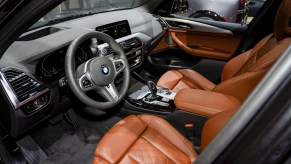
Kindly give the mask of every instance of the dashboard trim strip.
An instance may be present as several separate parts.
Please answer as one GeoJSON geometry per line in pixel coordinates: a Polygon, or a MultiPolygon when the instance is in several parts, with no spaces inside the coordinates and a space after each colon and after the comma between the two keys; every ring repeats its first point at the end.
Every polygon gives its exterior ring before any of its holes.
{"type": "Polygon", "coordinates": [[[34,100],[40,96],[46,94],[44,93],[48,93],[50,90],[47,88],[45,88],[45,89],[39,92],[33,96],[26,100],[20,103],[16,108],[17,109],[19,109],[21,107],[34,100]]]}

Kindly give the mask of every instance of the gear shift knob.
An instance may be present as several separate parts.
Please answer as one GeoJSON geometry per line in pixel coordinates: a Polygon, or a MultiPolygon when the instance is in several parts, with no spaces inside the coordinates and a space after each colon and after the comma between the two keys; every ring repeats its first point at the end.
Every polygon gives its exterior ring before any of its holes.
{"type": "Polygon", "coordinates": [[[147,84],[150,91],[152,95],[152,99],[155,99],[157,95],[157,88],[154,82],[152,81],[148,81],[147,84]]]}

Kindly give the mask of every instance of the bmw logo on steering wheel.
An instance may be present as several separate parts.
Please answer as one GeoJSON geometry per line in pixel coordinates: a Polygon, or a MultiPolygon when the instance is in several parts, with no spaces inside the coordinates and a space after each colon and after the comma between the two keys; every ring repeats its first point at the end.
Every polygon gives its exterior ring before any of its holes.
{"type": "Polygon", "coordinates": [[[101,67],[101,71],[104,75],[108,75],[109,73],[109,67],[106,65],[102,65],[101,67]]]}

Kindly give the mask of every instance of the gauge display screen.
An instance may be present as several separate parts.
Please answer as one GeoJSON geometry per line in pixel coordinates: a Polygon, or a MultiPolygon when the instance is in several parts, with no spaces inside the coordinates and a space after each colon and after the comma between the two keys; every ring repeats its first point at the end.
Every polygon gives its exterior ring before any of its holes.
{"type": "MultiPolygon", "coordinates": [[[[61,74],[62,76],[64,73],[65,57],[66,55],[67,47],[60,49],[49,55],[43,58],[41,62],[40,61],[40,66],[42,71],[41,73],[44,77],[49,78],[51,78],[61,74]]],[[[87,53],[83,48],[79,47],[80,48],[77,48],[75,55],[75,60],[76,66],[77,66],[86,61],[90,58],[89,57],[87,53]]]]}

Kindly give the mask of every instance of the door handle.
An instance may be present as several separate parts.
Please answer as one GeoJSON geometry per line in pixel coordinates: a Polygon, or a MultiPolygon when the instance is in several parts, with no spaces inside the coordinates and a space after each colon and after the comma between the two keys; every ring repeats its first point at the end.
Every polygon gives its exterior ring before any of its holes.
{"type": "MultiPolygon", "coordinates": [[[[224,60],[228,58],[229,57],[228,54],[218,52],[214,52],[202,50],[196,49],[194,47],[194,49],[186,45],[176,36],[176,32],[175,31],[171,31],[170,34],[173,40],[176,44],[179,47],[186,52],[195,56],[210,58],[212,58],[224,60]]],[[[200,45],[199,47],[201,47],[200,45]]]]}

